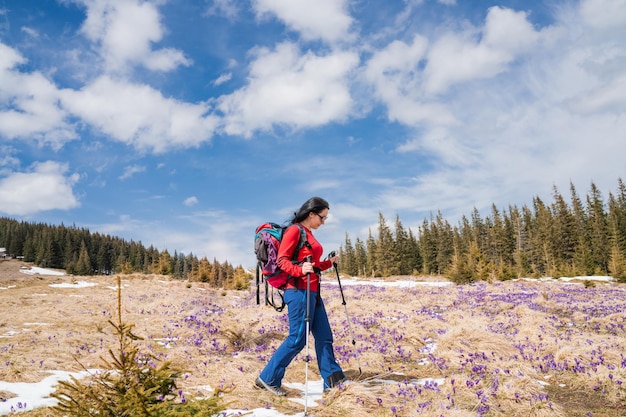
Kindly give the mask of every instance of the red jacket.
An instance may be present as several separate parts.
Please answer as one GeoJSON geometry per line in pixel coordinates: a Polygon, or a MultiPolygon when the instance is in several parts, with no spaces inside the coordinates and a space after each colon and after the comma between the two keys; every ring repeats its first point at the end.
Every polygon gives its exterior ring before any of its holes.
{"type": "MultiPolygon", "coordinates": [[[[299,227],[295,225],[291,225],[284,231],[278,253],[278,258],[277,263],[279,268],[291,276],[296,278],[297,288],[307,290],[307,283],[306,274],[302,275],[302,269],[301,265],[305,260],[308,255],[312,255],[312,262],[314,267],[323,271],[333,266],[330,260],[319,261],[323,253],[323,247],[315,238],[309,229],[301,225],[306,232],[306,239],[309,244],[302,247],[296,257],[297,261],[292,262],[293,254],[297,247],[300,237],[300,231],[299,227]]],[[[315,273],[311,273],[310,290],[318,293],[319,287],[319,276],[315,273]]],[[[285,288],[294,288],[294,280],[290,280],[285,288]]]]}

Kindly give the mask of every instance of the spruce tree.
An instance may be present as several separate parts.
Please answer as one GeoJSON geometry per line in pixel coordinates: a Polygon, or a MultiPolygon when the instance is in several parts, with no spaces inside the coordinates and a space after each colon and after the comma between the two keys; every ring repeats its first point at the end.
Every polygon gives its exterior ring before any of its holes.
{"type": "Polygon", "coordinates": [[[367,251],[366,276],[370,276],[374,277],[379,275],[381,273],[377,269],[378,265],[377,254],[377,243],[372,234],[371,229],[368,229],[368,236],[366,245],[367,251]]]}
{"type": "Polygon", "coordinates": [[[515,227],[510,214],[506,210],[503,214],[503,223],[502,240],[503,250],[502,248],[503,263],[506,268],[506,274],[502,275],[502,279],[509,279],[517,277],[514,265],[515,264],[513,256],[516,248],[516,239],[517,237],[515,227]]]}
{"type": "Polygon", "coordinates": [[[358,262],[356,256],[355,248],[353,247],[350,239],[348,233],[346,233],[344,246],[340,248],[340,262],[338,265],[339,270],[344,273],[351,276],[356,276],[359,274],[358,267],[358,262]]]}
{"type": "Polygon", "coordinates": [[[613,278],[621,282],[626,282],[626,258],[616,245],[613,245],[611,251],[609,259],[609,272],[613,278]]]}
{"type": "Polygon", "coordinates": [[[138,341],[143,339],[132,332],[134,325],[122,322],[121,305],[121,281],[119,276],[117,280],[118,296],[118,323],[109,320],[109,324],[113,327],[117,338],[117,349],[109,348],[109,359],[102,358],[104,370],[98,373],[93,374],[85,380],[79,380],[72,376],[70,381],[60,381],[55,392],[50,396],[57,400],[57,404],[52,408],[54,416],[63,417],[67,416],[80,417],[124,417],[128,416],[139,417],[212,417],[218,415],[224,408],[219,397],[219,389],[213,397],[202,399],[182,399],[176,384],[178,378],[182,376],[183,371],[171,361],[164,361],[155,355],[141,351],[138,341]]]}
{"type": "Polygon", "coordinates": [[[410,243],[408,235],[398,215],[397,214],[395,224],[395,250],[397,258],[397,269],[394,274],[401,275],[408,275],[412,273],[411,257],[412,258],[410,243]]]}
{"type": "Polygon", "coordinates": [[[492,204],[492,214],[490,220],[490,228],[488,232],[490,248],[490,254],[489,258],[491,263],[495,265],[498,270],[506,267],[504,265],[507,261],[510,247],[508,239],[510,235],[510,231],[506,229],[506,226],[504,217],[497,208],[495,204],[492,204]]]}
{"type": "Polygon", "coordinates": [[[91,263],[85,242],[83,240],[80,247],[79,255],[74,268],[75,274],[80,275],[91,275],[93,272],[91,267],[91,263]]]}
{"type": "Polygon", "coordinates": [[[381,213],[379,213],[378,234],[378,238],[376,246],[376,270],[379,271],[382,276],[389,276],[397,274],[397,264],[398,256],[391,231],[387,224],[385,219],[381,213]]]}
{"type": "Polygon", "coordinates": [[[616,233],[615,234],[616,243],[622,254],[626,257],[626,185],[621,178],[618,181],[618,191],[615,197],[615,204],[613,209],[612,216],[615,220],[616,233]]]}
{"type": "Polygon", "coordinates": [[[587,197],[588,227],[590,240],[591,256],[592,263],[594,266],[593,274],[606,274],[608,271],[608,262],[610,254],[609,233],[607,223],[607,218],[601,193],[597,186],[592,182],[590,192],[587,197]]]}
{"type": "Polygon", "coordinates": [[[553,251],[559,264],[559,270],[562,275],[569,276],[573,275],[574,271],[573,262],[576,246],[576,222],[573,214],[562,195],[558,191],[557,187],[553,186],[553,195],[554,201],[551,207],[553,215],[553,228],[554,232],[553,247],[553,251]]]}
{"type": "Polygon", "coordinates": [[[587,224],[588,225],[587,214],[583,205],[579,197],[578,196],[574,185],[570,182],[571,204],[575,222],[576,240],[576,244],[574,254],[574,273],[577,275],[589,275],[593,273],[594,267],[591,254],[590,241],[587,224]]]}
{"type": "Polygon", "coordinates": [[[454,249],[450,265],[446,272],[446,276],[452,280],[455,284],[463,284],[472,282],[474,279],[474,274],[468,266],[468,260],[465,255],[466,251],[462,251],[460,246],[461,236],[457,234],[454,241],[454,249]]]}
{"type": "Polygon", "coordinates": [[[434,226],[436,230],[435,235],[437,236],[436,243],[436,247],[437,255],[436,259],[437,269],[436,274],[443,274],[450,265],[452,261],[453,250],[454,233],[452,228],[448,221],[444,219],[442,213],[438,212],[436,217],[434,226]]]}
{"type": "Polygon", "coordinates": [[[618,274],[621,278],[622,273],[619,270],[621,265],[620,260],[626,258],[626,192],[620,179],[620,193],[617,198],[612,194],[609,195],[609,202],[608,225],[610,236],[611,254],[609,262],[609,271],[616,279],[618,274]]]}
{"type": "Polygon", "coordinates": [[[409,265],[409,269],[411,274],[419,275],[423,270],[423,264],[421,256],[421,250],[420,246],[419,241],[410,228],[408,230],[408,245],[409,265]]]}
{"type": "Polygon", "coordinates": [[[553,230],[552,228],[553,224],[552,214],[549,209],[539,197],[533,198],[534,216],[532,227],[531,242],[533,263],[535,267],[534,273],[537,277],[546,275],[549,276],[554,276],[558,274],[556,257],[553,250],[555,245],[553,230]]]}
{"type": "Polygon", "coordinates": [[[356,259],[357,275],[363,277],[367,276],[368,255],[366,245],[357,237],[355,241],[355,255],[356,259]]]}
{"type": "MultiPolygon", "coordinates": [[[[421,256],[423,264],[423,273],[428,274],[434,274],[438,273],[437,260],[437,232],[434,226],[431,226],[432,222],[430,224],[425,218],[420,229],[420,242],[421,256]]],[[[432,221],[432,214],[431,219],[432,221]]]]}

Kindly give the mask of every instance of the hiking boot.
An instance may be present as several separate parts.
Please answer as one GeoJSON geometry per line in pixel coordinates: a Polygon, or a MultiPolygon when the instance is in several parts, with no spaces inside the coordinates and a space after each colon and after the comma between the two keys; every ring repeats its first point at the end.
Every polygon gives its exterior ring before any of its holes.
{"type": "Polygon", "coordinates": [[[328,379],[329,384],[330,385],[324,388],[325,393],[329,392],[331,389],[337,387],[341,385],[348,385],[350,382],[344,374],[343,372],[339,371],[337,371],[330,375],[328,379]]]}
{"type": "Polygon", "coordinates": [[[330,392],[333,388],[335,388],[339,387],[341,391],[342,390],[344,389],[352,383],[352,381],[348,379],[346,379],[344,380],[339,382],[333,387],[326,387],[323,389],[323,393],[325,394],[330,392]]]}
{"type": "Polygon", "coordinates": [[[265,389],[275,395],[280,396],[285,396],[286,392],[279,386],[273,386],[266,383],[259,377],[257,377],[255,383],[255,385],[259,388],[265,389]]]}

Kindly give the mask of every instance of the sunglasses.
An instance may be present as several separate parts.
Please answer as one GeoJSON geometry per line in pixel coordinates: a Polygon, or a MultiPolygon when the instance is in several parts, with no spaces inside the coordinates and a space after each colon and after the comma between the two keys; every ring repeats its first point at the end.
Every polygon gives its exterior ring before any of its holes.
{"type": "Polygon", "coordinates": [[[321,216],[321,215],[317,213],[313,213],[315,214],[319,217],[322,223],[324,223],[328,217],[326,216],[321,216]]]}

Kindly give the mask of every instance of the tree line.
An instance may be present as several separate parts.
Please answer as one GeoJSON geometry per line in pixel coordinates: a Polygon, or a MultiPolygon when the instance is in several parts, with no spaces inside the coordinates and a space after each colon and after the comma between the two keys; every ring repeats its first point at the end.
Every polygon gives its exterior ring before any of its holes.
{"type": "MultiPolygon", "coordinates": [[[[610,192],[607,203],[593,181],[585,199],[581,198],[571,183],[569,204],[557,188],[553,188],[553,201],[547,204],[538,197],[533,198],[531,207],[510,206],[502,210],[492,205],[490,214],[483,218],[475,207],[469,218],[464,215],[454,227],[438,212],[422,222],[416,233],[404,227],[398,215],[392,228],[380,212],[376,238],[370,230],[366,241],[356,237],[354,245],[347,233],[339,252],[341,273],[362,277],[372,276],[383,277],[398,275],[443,275],[460,284],[480,280],[503,280],[521,277],[610,275],[626,283],[626,186],[620,177],[616,194],[610,192]]],[[[205,282],[215,287],[241,289],[249,287],[250,275],[242,266],[234,267],[228,263],[176,252],[172,255],[166,250],[160,251],[152,246],[146,248],[142,243],[91,232],[84,228],[31,223],[0,217],[0,247],[6,248],[8,254],[41,267],[64,269],[74,275],[145,273],[168,275],[176,279],[205,282]]]]}
{"type": "Polygon", "coordinates": [[[490,214],[483,218],[475,207],[469,218],[464,215],[454,227],[438,212],[422,222],[416,234],[404,227],[397,215],[393,230],[380,212],[376,238],[370,230],[366,241],[357,237],[353,243],[346,233],[345,243],[340,247],[341,272],[354,276],[384,276],[419,274],[432,274],[443,275],[458,283],[465,283],[480,280],[504,280],[521,277],[610,275],[621,281],[626,281],[626,186],[620,177],[616,194],[610,193],[606,203],[594,182],[584,199],[579,196],[574,186],[570,183],[569,204],[555,185],[552,195],[553,201],[547,204],[538,197],[533,198],[531,207],[510,205],[504,210],[492,205],[490,214]]]}
{"type": "Polygon", "coordinates": [[[146,247],[140,242],[130,241],[98,233],[91,233],[88,229],[62,225],[56,226],[42,223],[20,222],[14,219],[1,217],[0,222],[0,247],[4,247],[11,257],[18,258],[44,268],[64,269],[69,274],[76,275],[150,273],[168,275],[176,279],[205,282],[219,288],[245,289],[249,284],[249,276],[242,266],[234,267],[228,262],[209,261],[206,257],[200,259],[192,254],[186,255],[175,251],[172,256],[167,250],[160,251],[152,246],[146,247]]]}

